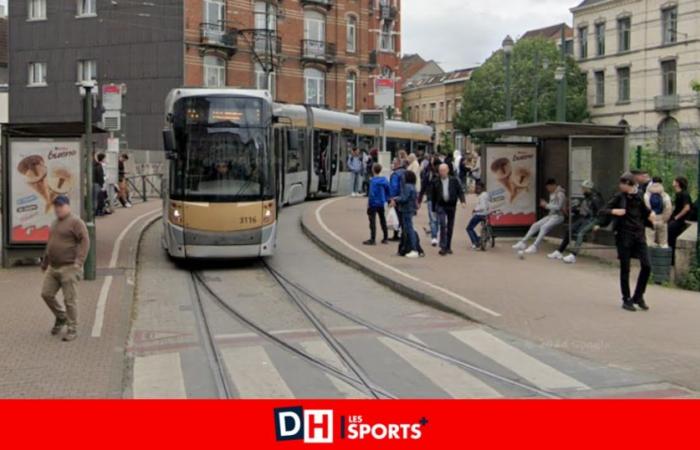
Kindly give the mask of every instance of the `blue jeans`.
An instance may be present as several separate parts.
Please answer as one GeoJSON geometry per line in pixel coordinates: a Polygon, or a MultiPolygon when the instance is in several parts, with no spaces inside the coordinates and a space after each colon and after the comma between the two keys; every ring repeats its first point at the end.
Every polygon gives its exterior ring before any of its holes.
{"type": "Polygon", "coordinates": [[[485,222],[487,216],[481,215],[474,215],[471,219],[469,223],[467,228],[467,232],[471,241],[473,245],[478,246],[480,245],[480,238],[477,234],[475,230],[478,225],[485,222]]]}
{"type": "Polygon", "coordinates": [[[356,194],[360,193],[362,184],[362,174],[358,172],[352,172],[351,175],[352,179],[351,184],[352,182],[352,194],[356,194]]]}
{"type": "Polygon", "coordinates": [[[437,239],[438,237],[439,227],[439,223],[436,215],[433,211],[432,202],[428,201],[427,204],[428,216],[429,220],[431,239],[437,239]]]}
{"type": "Polygon", "coordinates": [[[401,215],[402,229],[402,233],[404,233],[408,240],[410,247],[410,251],[417,251],[418,246],[417,243],[417,236],[413,224],[413,220],[414,214],[407,213],[401,215]]]}

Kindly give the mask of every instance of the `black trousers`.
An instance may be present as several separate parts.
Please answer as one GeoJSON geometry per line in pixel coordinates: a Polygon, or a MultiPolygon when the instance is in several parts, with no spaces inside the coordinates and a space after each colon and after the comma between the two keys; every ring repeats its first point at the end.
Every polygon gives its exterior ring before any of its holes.
{"type": "Polygon", "coordinates": [[[447,251],[452,249],[452,244],[455,221],[456,213],[456,207],[444,206],[437,205],[436,210],[438,219],[440,234],[440,249],[447,251]]]}
{"type": "Polygon", "coordinates": [[[388,239],[388,229],[385,215],[385,211],[384,207],[368,207],[367,213],[369,218],[369,222],[371,235],[371,240],[376,242],[376,219],[378,215],[380,224],[383,234],[383,239],[386,240],[388,239]]]}
{"type": "Polygon", "coordinates": [[[644,236],[634,237],[618,236],[616,243],[620,262],[620,284],[622,296],[624,301],[637,300],[643,299],[651,274],[651,264],[647,244],[644,236]],[[641,270],[637,282],[636,288],[633,297],[630,288],[630,281],[631,259],[639,259],[641,266],[641,270]]]}

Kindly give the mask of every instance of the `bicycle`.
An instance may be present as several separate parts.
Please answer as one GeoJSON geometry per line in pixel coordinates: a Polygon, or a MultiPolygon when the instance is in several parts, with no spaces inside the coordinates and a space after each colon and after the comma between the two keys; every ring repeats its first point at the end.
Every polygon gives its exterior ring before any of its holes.
{"type": "Polygon", "coordinates": [[[488,251],[489,243],[491,248],[495,248],[496,240],[493,228],[490,222],[491,215],[490,213],[482,223],[480,234],[480,247],[481,251],[488,251]]]}

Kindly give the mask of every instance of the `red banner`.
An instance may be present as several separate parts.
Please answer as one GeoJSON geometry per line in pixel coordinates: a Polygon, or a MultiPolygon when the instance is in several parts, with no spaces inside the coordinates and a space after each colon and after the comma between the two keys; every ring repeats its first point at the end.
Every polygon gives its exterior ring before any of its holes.
{"type": "Polygon", "coordinates": [[[0,423],[3,447],[8,449],[67,447],[71,449],[96,448],[202,449],[209,448],[253,449],[341,448],[354,449],[462,449],[479,446],[487,448],[645,448],[684,448],[697,445],[697,419],[700,415],[700,403],[692,401],[302,401],[283,401],[7,401],[1,403],[0,423]]]}

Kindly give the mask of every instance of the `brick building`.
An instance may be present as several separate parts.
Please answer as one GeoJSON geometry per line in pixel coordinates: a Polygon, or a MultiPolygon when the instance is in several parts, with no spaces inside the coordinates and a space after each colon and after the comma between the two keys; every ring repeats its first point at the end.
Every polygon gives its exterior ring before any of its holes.
{"type": "Polygon", "coordinates": [[[148,2],[99,0],[84,0],[69,2],[46,0],[10,0],[10,121],[20,123],[50,121],[73,121],[81,119],[81,105],[76,82],[93,78],[100,86],[108,83],[123,84],[127,86],[120,134],[123,146],[130,150],[159,150],[165,97],[170,89],[182,86],[224,86],[270,89],[278,101],[322,105],[335,110],[356,111],[378,107],[390,107],[397,112],[401,111],[400,66],[401,39],[400,0],[152,0],[148,2]]]}

